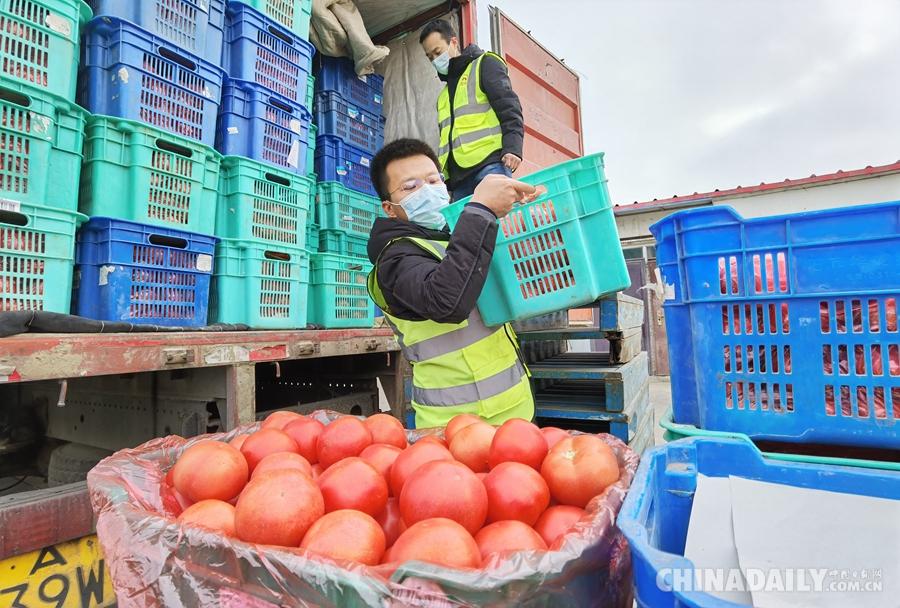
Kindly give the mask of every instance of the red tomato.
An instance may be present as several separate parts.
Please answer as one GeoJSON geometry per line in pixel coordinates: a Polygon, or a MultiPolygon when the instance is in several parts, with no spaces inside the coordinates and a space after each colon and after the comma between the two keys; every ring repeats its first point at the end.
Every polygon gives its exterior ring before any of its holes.
{"type": "Polygon", "coordinates": [[[544,427],[540,429],[548,445],[548,448],[552,449],[557,443],[565,439],[569,438],[570,435],[564,430],[557,427],[544,427]]]}
{"type": "Polygon", "coordinates": [[[303,549],[337,560],[346,560],[367,565],[378,565],[385,551],[385,535],[378,523],[370,515],[354,510],[338,510],[325,515],[314,523],[307,532],[300,546],[303,549]]]}
{"type": "Polygon", "coordinates": [[[472,414],[458,414],[449,421],[444,431],[444,435],[448,444],[452,441],[457,432],[472,424],[484,421],[479,416],[472,414]]]}
{"type": "Polygon", "coordinates": [[[580,435],[560,441],[547,456],[541,468],[541,472],[549,487],[551,493],[558,503],[584,508],[588,502],[618,480],[619,476],[618,462],[615,453],[602,439],[593,435],[580,435]]]}
{"type": "Polygon", "coordinates": [[[492,441],[497,428],[485,423],[477,422],[468,425],[458,431],[450,443],[450,451],[454,458],[467,466],[475,473],[489,471],[488,458],[492,441]]]}
{"type": "Polygon", "coordinates": [[[248,465],[239,451],[226,443],[210,440],[196,443],[183,452],[172,470],[172,481],[175,489],[192,503],[207,499],[230,500],[239,494],[248,481],[248,465]]]}
{"type": "Polygon", "coordinates": [[[291,452],[276,452],[265,457],[259,462],[251,475],[251,480],[266,472],[276,470],[289,469],[298,470],[312,479],[312,470],[310,465],[301,455],[291,452]]]}
{"type": "Polygon", "coordinates": [[[298,445],[300,454],[311,464],[316,464],[318,460],[317,448],[320,435],[325,428],[324,424],[314,419],[302,417],[298,420],[292,421],[283,428],[284,432],[290,436],[298,445]]]}
{"type": "Polygon", "coordinates": [[[376,520],[382,528],[384,532],[387,546],[392,546],[400,535],[407,527],[401,518],[398,499],[392,498],[388,500],[386,507],[376,518],[376,520]]]}
{"type": "Polygon", "coordinates": [[[547,545],[540,535],[529,526],[519,521],[498,521],[483,528],[475,536],[475,541],[479,548],[483,562],[487,561],[491,555],[520,551],[537,550],[547,551],[547,545]]]}
{"type": "Polygon", "coordinates": [[[548,546],[551,546],[573,528],[576,523],[586,514],[585,510],[580,508],[566,505],[550,506],[541,516],[535,524],[534,527],[538,534],[541,536],[548,546]]]}
{"type": "Polygon", "coordinates": [[[401,422],[393,416],[386,414],[376,414],[365,419],[364,423],[372,435],[372,439],[373,443],[381,443],[395,446],[401,449],[406,448],[408,444],[405,430],[401,422]]]}
{"type": "Polygon", "coordinates": [[[476,473],[476,477],[483,483],[486,478],[488,474],[487,472],[480,472],[476,473]]]}
{"type": "Polygon", "coordinates": [[[425,443],[430,442],[441,446],[447,448],[448,446],[447,441],[439,436],[433,435],[428,435],[416,441],[416,443],[425,443]]]}
{"type": "Polygon", "coordinates": [[[240,450],[243,444],[249,435],[241,435],[237,436],[227,443],[238,450],[240,450]]]}
{"type": "Polygon", "coordinates": [[[318,480],[318,479],[324,471],[324,470],[320,464],[317,463],[311,466],[312,472],[312,476],[313,480],[318,480]]]}
{"type": "Polygon", "coordinates": [[[536,470],[540,470],[542,462],[548,451],[547,442],[539,428],[526,420],[513,418],[509,420],[497,429],[491,445],[489,457],[489,464],[492,469],[503,462],[520,462],[532,467],[536,470]]]}
{"type": "Polygon", "coordinates": [[[550,493],[547,484],[540,474],[530,467],[519,462],[505,462],[492,469],[484,481],[488,499],[488,522],[511,520],[521,521],[529,526],[534,524],[549,505],[550,493]]]}
{"type": "Polygon", "coordinates": [[[235,528],[237,537],[247,542],[294,547],[299,545],[310,526],[324,514],[324,502],[320,490],[310,478],[300,472],[292,470],[277,470],[264,474],[249,482],[239,498],[235,510],[235,528]]]}
{"type": "Polygon", "coordinates": [[[279,430],[283,430],[285,426],[297,420],[305,418],[296,412],[281,410],[269,414],[262,423],[261,428],[273,428],[279,430]]]}
{"type": "Polygon", "coordinates": [[[321,474],[317,481],[323,496],[326,513],[343,509],[351,509],[361,511],[375,517],[384,510],[388,499],[388,485],[383,476],[373,467],[359,457],[350,457],[334,464],[321,474]]]}
{"type": "Polygon", "coordinates": [[[480,551],[471,534],[457,522],[442,517],[419,522],[402,533],[391,549],[390,557],[392,562],[400,563],[413,560],[420,561],[451,568],[478,568],[481,563],[480,551]]]}
{"type": "Polygon", "coordinates": [[[196,526],[231,537],[235,536],[235,508],[228,502],[212,499],[197,502],[184,510],[178,518],[178,521],[184,524],[196,526]]]}
{"type": "Polygon", "coordinates": [[[357,456],[368,446],[372,443],[372,435],[362,421],[350,416],[345,416],[334,421],[327,425],[320,435],[317,446],[318,461],[325,469],[342,459],[357,456]]]}
{"type": "Polygon", "coordinates": [[[262,459],[271,454],[282,452],[289,452],[298,453],[299,449],[295,441],[282,431],[275,429],[269,428],[259,430],[248,436],[241,448],[241,452],[246,459],[251,473],[262,459]]]}
{"type": "Polygon", "coordinates": [[[428,462],[436,460],[452,460],[453,458],[450,452],[443,446],[430,441],[426,442],[419,441],[406,449],[396,459],[391,469],[391,477],[390,484],[393,495],[399,497],[404,484],[410,475],[420,466],[428,462]]]}
{"type": "Polygon", "coordinates": [[[411,474],[402,489],[399,502],[401,514],[404,522],[409,526],[424,520],[436,518],[446,518],[458,522],[472,535],[484,525],[488,507],[487,493],[485,487],[470,469],[461,463],[450,460],[439,460],[424,464],[411,474]]]}
{"type": "Polygon", "coordinates": [[[394,462],[402,451],[401,449],[395,446],[391,445],[377,443],[369,446],[360,453],[360,457],[379,471],[388,483],[390,482],[390,471],[394,462]]]}

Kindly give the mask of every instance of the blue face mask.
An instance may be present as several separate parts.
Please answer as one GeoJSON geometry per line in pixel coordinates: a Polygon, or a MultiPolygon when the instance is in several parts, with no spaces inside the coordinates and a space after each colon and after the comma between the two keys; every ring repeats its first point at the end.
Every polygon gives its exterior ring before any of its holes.
{"type": "Polygon", "coordinates": [[[440,55],[433,60],[432,63],[436,70],[438,74],[443,75],[447,75],[448,73],[450,60],[449,51],[446,51],[440,55]]]}
{"type": "Polygon", "coordinates": [[[417,190],[408,195],[398,203],[393,203],[402,207],[406,213],[409,220],[424,227],[436,230],[443,228],[447,223],[440,211],[449,205],[450,197],[445,184],[441,183],[435,184],[425,183],[417,190]]]}

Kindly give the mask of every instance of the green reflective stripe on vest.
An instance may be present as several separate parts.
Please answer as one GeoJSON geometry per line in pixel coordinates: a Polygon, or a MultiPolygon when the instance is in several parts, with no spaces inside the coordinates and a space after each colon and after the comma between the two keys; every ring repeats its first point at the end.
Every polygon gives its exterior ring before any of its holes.
{"type": "MultiPolygon", "coordinates": [[[[494,111],[486,94],[481,86],[481,64],[487,52],[469,64],[460,77],[460,85],[465,79],[465,86],[458,86],[451,101],[448,87],[444,88],[438,99],[438,116],[440,133],[439,158],[443,173],[447,175],[447,162],[452,149],[457,166],[464,168],[474,167],[494,152],[502,148],[502,130],[499,119],[494,111]]],[[[498,60],[503,61],[499,56],[494,55],[498,60]]]]}
{"type": "Polygon", "coordinates": [[[502,393],[519,384],[526,371],[518,359],[512,366],[487,378],[464,385],[444,388],[423,388],[413,385],[412,392],[412,401],[422,405],[431,406],[456,406],[488,399],[502,393]]]}

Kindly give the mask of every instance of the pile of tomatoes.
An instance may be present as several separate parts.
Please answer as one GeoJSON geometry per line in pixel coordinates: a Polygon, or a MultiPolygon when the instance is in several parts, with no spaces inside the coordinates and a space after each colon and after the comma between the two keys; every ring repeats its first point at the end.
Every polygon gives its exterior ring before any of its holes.
{"type": "Polygon", "coordinates": [[[512,419],[497,428],[470,414],[452,418],[442,437],[430,435],[408,444],[405,430],[396,418],[381,413],[365,419],[343,416],[327,424],[292,412],[278,411],[269,416],[258,430],[227,442],[203,440],[185,450],[167,475],[163,496],[167,509],[186,525],[197,526],[251,543],[274,545],[371,566],[416,560],[453,568],[480,568],[517,552],[559,550],[567,534],[578,534],[587,504],[619,479],[618,458],[604,440],[594,435],[571,436],[560,428],[539,428],[526,420],[512,419]]]}

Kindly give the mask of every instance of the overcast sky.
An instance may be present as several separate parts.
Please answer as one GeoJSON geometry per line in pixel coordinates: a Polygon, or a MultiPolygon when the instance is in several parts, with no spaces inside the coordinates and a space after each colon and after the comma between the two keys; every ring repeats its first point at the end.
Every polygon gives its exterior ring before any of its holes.
{"type": "Polygon", "coordinates": [[[490,49],[488,5],[497,6],[580,74],[585,152],[605,151],[610,193],[617,204],[832,172],[900,161],[900,0],[479,0],[479,43],[490,49]]]}

